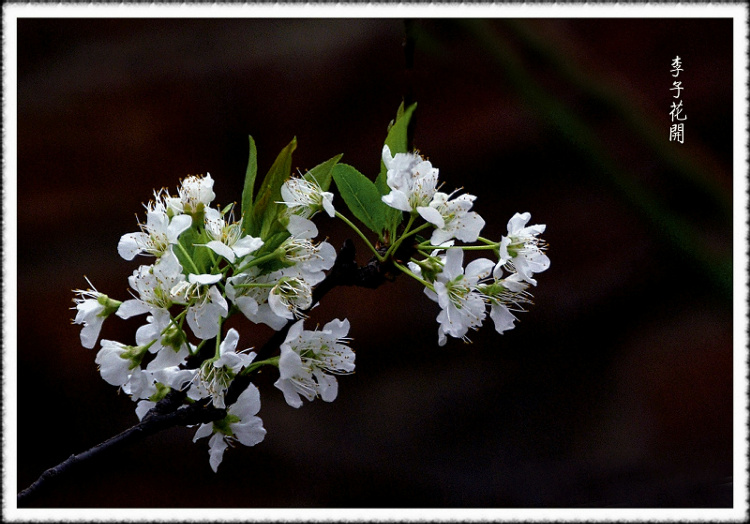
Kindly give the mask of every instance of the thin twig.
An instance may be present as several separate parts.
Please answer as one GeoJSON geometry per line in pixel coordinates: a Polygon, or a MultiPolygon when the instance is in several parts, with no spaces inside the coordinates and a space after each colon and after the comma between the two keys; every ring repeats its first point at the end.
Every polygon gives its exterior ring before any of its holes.
{"type": "MultiPolygon", "coordinates": [[[[168,428],[176,426],[187,426],[214,421],[226,416],[226,410],[212,407],[207,399],[185,406],[184,402],[186,395],[185,391],[172,390],[150,410],[138,424],[79,454],[73,455],[58,465],[48,469],[32,484],[17,495],[18,506],[26,505],[45,488],[50,486],[53,479],[58,479],[75,467],[103,454],[168,428]]],[[[313,304],[317,304],[329,291],[338,286],[355,286],[371,288],[377,288],[390,278],[390,263],[380,264],[375,257],[365,266],[359,267],[355,260],[355,250],[352,241],[346,239],[329,274],[313,291],[313,304]]],[[[282,344],[293,322],[289,322],[284,328],[276,332],[258,351],[258,360],[265,358],[282,344]]],[[[231,405],[246,388],[250,382],[250,376],[238,376],[233,382],[225,396],[226,405],[231,405]]]]}
{"type": "Polygon", "coordinates": [[[25,505],[46,486],[54,479],[58,478],[72,469],[94,458],[165,429],[176,426],[186,426],[209,422],[220,418],[226,415],[226,410],[215,408],[205,402],[196,403],[180,409],[174,406],[178,398],[180,406],[185,397],[184,393],[178,392],[170,392],[171,398],[169,395],[148,413],[140,423],[77,455],[73,455],[58,465],[48,469],[32,484],[17,495],[18,507],[25,505]]]}

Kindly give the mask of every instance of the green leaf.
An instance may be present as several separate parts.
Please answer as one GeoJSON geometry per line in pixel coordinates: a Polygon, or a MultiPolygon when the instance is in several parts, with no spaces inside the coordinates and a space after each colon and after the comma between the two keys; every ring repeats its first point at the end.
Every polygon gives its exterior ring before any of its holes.
{"type": "Polygon", "coordinates": [[[389,130],[384,145],[388,145],[393,155],[397,153],[407,153],[408,139],[407,133],[409,124],[417,105],[415,102],[403,111],[403,102],[394,124],[389,130]]]}
{"type": "Polygon", "coordinates": [[[388,206],[381,199],[381,194],[374,183],[350,165],[344,164],[337,164],[333,170],[332,176],[342,198],[354,216],[373,232],[381,235],[386,225],[386,213],[388,206]]]}
{"type": "Polygon", "coordinates": [[[196,244],[206,244],[209,240],[204,230],[199,230],[195,227],[191,227],[181,234],[178,241],[183,249],[177,248],[173,250],[178,260],[185,270],[190,273],[198,271],[197,274],[208,273],[211,266],[210,254],[208,252],[209,248],[196,244]]]}
{"type": "Polygon", "coordinates": [[[261,184],[253,206],[251,234],[265,239],[279,229],[279,225],[274,223],[284,205],[277,202],[281,199],[280,192],[281,185],[291,176],[291,156],[297,145],[295,137],[279,154],[261,184]]]}
{"type": "Polygon", "coordinates": [[[241,215],[244,219],[243,224],[243,231],[247,234],[252,228],[253,217],[251,212],[253,201],[254,186],[257,173],[257,150],[253,137],[248,135],[249,141],[249,154],[241,203],[241,215]]]}
{"type": "Polygon", "coordinates": [[[323,191],[328,191],[332,178],[332,171],[334,167],[342,157],[343,153],[336,156],[316,166],[303,175],[303,178],[309,181],[313,180],[320,186],[323,191]]]}
{"type": "MultiPolygon", "coordinates": [[[[287,229],[271,235],[264,243],[261,249],[256,253],[255,257],[258,258],[273,252],[287,239],[291,236],[287,229]]],[[[266,274],[293,265],[292,263],[277,259],[272,259],[257,266],[261,273],[266,274]]]]}

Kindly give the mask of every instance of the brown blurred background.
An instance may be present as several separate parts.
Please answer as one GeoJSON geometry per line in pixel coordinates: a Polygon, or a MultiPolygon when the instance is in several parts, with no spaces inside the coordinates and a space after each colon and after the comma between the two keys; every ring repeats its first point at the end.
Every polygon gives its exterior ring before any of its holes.
{"type": "MultiPolygon", "coordinates": [[[[488,221],[484,235],[498,239],[512,213],[530,211],[533,223],[546,223],[551,269],[539,275],[534,304],[514,330],[498,336],[489,320],[467,346],[455,340],[437,347],[437,306],[407,277],[375,290],[335,289],[312,315],[311,323],[348,316],[357,357],[357,373],[340,378],[339,398],[329,405],[319,400],[296,410],[285,405],[271,369],[259,375],[266,440],[255,448],[229,448],[217,475],[209,468],[207,442],[191,443],[195,429],[172,428],[84,468],[35,502],[42,507],[724,507],[732,506],[732,21],[725,19],[474,20],[327,19],[24,19],[18,21],[18,484],[25,488],[47,468],[135,424],[134,403],[99,378],[92,351],[80,347],[78,326],[70,326],[72,289],[86,287],[85,274],[101,292],[127,299],[127,278],[138,263],[121,260],[115,248],[121,235],[135,230],[154,188],[175,188],[181,176],[211,172],[219,204],[240,200],[249,133],[256,139],[262,173],[294,135],[299,141],[293,164],[303,170],[336,155],[374,177],[385,130],[406,92],[418,102],[414,144],[437,165],[447,190],[462,186],[479,197],[474,208],[488,221]],[[686,143],[670,143],[671,60],[681,56],[686,143]],[[407,34],[416,44],[413,67],[407,71],[403,45],[407,34]]],[[[101,336],[129,343],[143,317],[131,321],[107,320],[101,336]]],[[[271,332],[237,321],[243,347],[261,345],[271,332]]],[[[336,247],[353,234],[323,215],[318,226],[336,247]]],[[[360,263],[368,258],[359,244],[360,263]]]]}

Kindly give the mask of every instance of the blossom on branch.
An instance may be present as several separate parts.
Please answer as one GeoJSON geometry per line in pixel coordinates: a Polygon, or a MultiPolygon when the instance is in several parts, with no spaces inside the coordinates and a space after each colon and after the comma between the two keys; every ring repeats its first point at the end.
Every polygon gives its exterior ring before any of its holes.
{"type": "Polygon", "coordinates": [[[352,373],[354,369],[355,353],[346,343],[348,341],[349,321],[336,319],[327,323],[322,330],[309,331],[303,329],[303,320],[298,321],[291,327],[287,336],[280,348],[279,367],[280,376],[274,385],[282,392],[287,403],[296,409],[302,406],[301,396],[311,401],[319,395],[325,402],[331,402],[337,397],[338,385],[335,375],[352,373]]]}
{"type": "Polygon", "coordinates": [[[261,407],[259,390],[251,383],[239,396],[236,402],[227,409],[227,415],[223,419],[201,425],[193,438],[194,443],[201,438],[211,435],[209,442],[209,463],[215,473],[223,459],[224,451],[233,442],[239,442],[246,446],[253,446],[264,440],[266,431],[262,424],[262,420],[256,416],[261,407]]]}
{"type": "Polygon", "coordinates": [[[549,268],[550,260],[544,252],[546,245],[538,236],[545,231],[546,226],[542,224],[527,226],[531,214],[527,212],[522,214],[516,213],[508,222],[508,235],[502,237],[499,247],[499,259],[498,266],[505,266],[512,271],[516,271],[523,276],[524,280],[533,285],[537,284],[536,280],[532,278],[534,274],[542,272],[549,268]]]}
{"type": "Polygon", "coordinates": [[[431,241],[432,245],[440,245],[452,239],[457,239],[464,242],[475,242],[485,224],[484,219],[477,213],[470,210],[476,197],[469,194],[463,194],[451,200],[451,195],[437,191],[428,207],[422,209],[419,214],[436,227],[432,234],[431,241]]]}
{"type": "Polygon", "coordinates": [[[412,153],[397,153],[394,157],[386,144],[382,151],[382,160],[387,170],[386,177],[387,184],[391,191],[382,197],[382,201],[393,208],[412,213],[417,212],[428,221],[435,214],[430,211],[429,206],[437,189],[438,177],[438,169],[433,167],[430,161],[425,160],[419,155],[412,153]]]}
{"type": "Polygon", "coordinates": [[[137,254],[147,254],[160,257],[167,252],[171,245],[177,243],[179,235],[189,228],[192,223],[192,218],[187,215],[180,215],[170,218],[164,206],[160,201],[156,200],[147,207],[147,219],[145,224],[140,224],[142,231],[123,235],[118,244],[118,253],[126,260],[133,260],[137,254]]]}
{"type": "Polygon", "coordinates": [[[470,262],[464,271],[463,264],[463,250],[456,248],[450,248],[446,251],[443,270],[437,274],[437,278],[434,284],[434,291],[425,287],[425,294],[440,305],[441,311],[436,319],[439,323],[439,342],[441,346],[446,344],[448,335],[457,338],[465,338],[469,329],[479,329],[486,315],[486,311],[484,298],[478,287],[479,281],[490,274],[494,265],[489,259],[481,258],[470,262]]]}
{"type": "Polygon", "coordinates": [[[306,218],[311,218],[320,211],[325,211],[330,217],[334,217],[335,213],[335,209],[333,205],[333,193],[322,190],[319,184],[313,179],[309,180],[302,177],[290,177],[281,187],[280,191],[282,199],[282,203],[286,205],[290,212],[306,218]]]}
{"type": "Polygon", "coordinates": [[[110,298],[106,295],[95,290],[89,290],[85,291],[80,289],[72,291],[80,296],[73,299],[76,305],[73,309],[77,309],[77,313],[73,323],[83,325],[80,335],[81,342],[83,346],[90,349],[94,347],[100,333],[103,322],[108,316],[117,311],[122,302],[110,298]]]}

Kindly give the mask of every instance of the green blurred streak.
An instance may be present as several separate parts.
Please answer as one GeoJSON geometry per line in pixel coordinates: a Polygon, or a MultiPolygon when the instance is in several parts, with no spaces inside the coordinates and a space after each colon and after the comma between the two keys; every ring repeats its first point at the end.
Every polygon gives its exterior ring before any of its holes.
{"type": "Polygon", "coordinates": [[[664,140],[664,132],[655,125],[647,115],[628,100],[626,96],[617,90],[615,86],[609,85],[582,70],[569,55],[562,53],[545,38],[521,20],[503,19],[502,24],[532,50],[547,61],[561,77],[607,109],[630,130],[631,134],[638,137],[667,165],[711,199],[722,214],[722,218],[731,220],[732,212],[732,195],[721,186],[716,179],[699,168],[694,162],[664,140]]]}
{"type": "Polygon", "coordinates": [[[569,108],[552,97],[527,73],[520,60],[493,30],[487,22],[482,20],[460,20],[460,24],[476,39],[503,70],[511,84],[530,106],[544,117],[545,122],[550,122],[574,145],[583,152],[609,183],[632,205],[639,211],[682,253],[700,267],[717,287],[717,291],[725,298],[732,299],[732,256],[718,255],[708,248],[685,220],[671,213],[647,190],[632,177],[622,170],[610,156],[592,129],[573,113],[569,108]]]}

